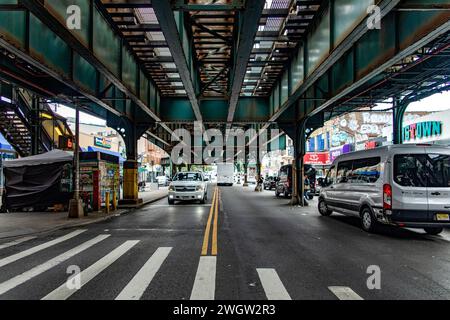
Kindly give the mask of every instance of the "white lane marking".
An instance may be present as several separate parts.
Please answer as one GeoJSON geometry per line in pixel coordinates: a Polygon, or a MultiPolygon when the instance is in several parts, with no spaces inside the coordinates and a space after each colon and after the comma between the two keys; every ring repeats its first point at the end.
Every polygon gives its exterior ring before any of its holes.
{"type": "Polygon", "coordinates": [[[109,237],[111,235],[100,235],[54,258],[23,273],[0,284],[0,295],[1,295],[28,281],[37,276],[62,263],[63,262],[87,249],[109,237]]]}
{"type": "Polygon", "coordinates": [[[0,250],[3,249],[20,244],[21,243],[37,238],[34,236],[28,236],[30,237],[25,237],[17,239],[13,241],[6,243],[0,245],[0,250]]]}
{"type": "Polygon", "coordinates": [[[173,248],[167,247],[163,247],[156,250],[156,251],[138,272],[128,284],[121,292],[116,298],[116,300],[139,300],[142,296],[150,284],[156,274],[170,253],[173,248]]]}
{"type": "Polygon", "coordinates": [[[350,288],[343,286],[330,286],[329,289],[333,294],[337,296],[339,300],[365,300],[350,288]]]}
{"type": "Polygon", "coordinates": [[[151,205],[147,207],[150,208],[167,207],[176,208],[195,207],[209,207],[213,206],[211,204],[195,205],[187,205],[183,204],[185,205],[180,205],[176,206],[172,205],[151,205]]]}
{"type": "Polygon", "coordinates": [[[131,241],[127,241],[83,271],[78,275],[80,277],[81,285],[79,289],[70,289],[67,285],[67,283],[62,284],[62,285],[41,299],[42,300],[66,300],[94,278],[112,264],[116,261],[138,243],[141,241],[137,240],[133,240],[131,241]]]}
{"type": "Polygon", "coordinates": [[[289,294],[284,286],[275,269],[256,269],[268,300],[292,300],[289,294]]]}
{"type": "Polygon", "coordinates": [[[217,256],[201,256],[193,288],[191,295],[190,300],[214,300],[215,298],[216,267],[217,263],[217,256]]]}
{"type": "Polygon", "coordinates": [[[55,239],[39,245],[18,253],[4,258],[0,260],[0,267],[2,267],[9,264],[38,252],[65,241],[77,236],[82,233],[88,230],[84,229],[81,229],[70,233],[66,235],[55,239]]]}

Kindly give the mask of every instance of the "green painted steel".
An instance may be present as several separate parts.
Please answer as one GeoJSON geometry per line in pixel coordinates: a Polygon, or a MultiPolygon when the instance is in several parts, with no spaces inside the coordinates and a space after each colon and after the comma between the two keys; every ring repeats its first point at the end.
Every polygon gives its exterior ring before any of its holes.
{"type": "Polygon", "coordinates": [[[228,102],[225,100],[203,100],[200,105],[200,109],[202,113],[204,122],[205,121],[223,121],[227,119],[228,111],[228,102]]]}
{"type": "Polygon", "coordinates": [[[136,86],[137,78],[137,64],[136,64],[134,59],[127,49],[123,47],[122,48],[122,81],[127,87],[130,90],[135,94],[137,93],[137,84],[136,86]]]}
{"type": "Polygon", "coordinates": [[[95,95],[97,88],[97,72],[95,68],[90,64],[86,60],[76,53],[74,53],[73,62],[73,79],[77,84],[81,86],[86,90],[95,95]]]}
{"type": "MultiPolygon", "coordinates": [[[[357,78],[361,78],[365,74],[374,68],[374,67],[383,63],[387,60],[395,55],[395,33],[393,32],[382,33],[374,30],[374,31],[366,33],[356,44],[356,58],[357,78]]],[[[387,29],[385,30],[395,30],[395,24],[394,15],[390,14],[383,19],[383,24],[387,29]]],[[[341,59],[339,64],[343,64],[341,59]]]]}
{"type": "Polygon", "coordinates": [[[283,76],[282,75],[281,84],[281,103],[285,103],[286,102],[288,98],[290,93],[289,90],[289,82],[288,72],[285,72],[283,76]]]}
{"type": "Polygon", "coordinates": [[[44,4],[47,10],[53,14],[63,25],[66,25],[67,20],[69,16],[67,13],[67,9],[74,4],[80,8],[81,18],[81,28],[72,30],[71,31],[87,48],[89,45],[89,26],[90,4],[90,0],[45,0],[44,4]]]}
{"type": "Polygon", "coordinates": [[[242,97],[239,101],[235,113],[235,121],[237,122],[241,121],[244,122],[249,121],[247,122],[256,121],[267,121],[269,117],[269,99],[265,98],[252,98],[242,97]]]}
{"type": "MultiPolygon", "coordinates": [[[[12,43],[17,47],[21,49],[25,49],[26,33],[26,16],[25,12],[21,11],[0,11],[0,32],[5,39],[12,43]]],[[[14,4],[14,1],[3,0],[0,3],[5,4],[14,4]]]]}
{"type": "Polygon", "coordinates": [[[354,67],[354,57],[353,50],[344,55],[341,63],[335,64],[332,68],[331,72],[332,76],[332,85],[331,92],[336,92],[340,91],[344,88],[351,85],[353,83],[354,77],[353,71],[354,67]]]}
{"type": "Polygon", "coordinates": [[[308,44],[308,76],[312,73],[329,54],[330,46],[330,15],[329,11],[325,13],[320,22],[314,32],[309,36],[307,40],[308,44]]]}
{"type": "Polygon", "coordinates": [[[62,39],[57,36],[37,18],[33,14],[30,17],[29,44],[30,55],[42,63],[48,66],[57,72],[66,76],[70,74],[71,68],[71,51],[69,47],[62,39]]]}
{"type": "Polygon", "coordinates": [[[303,83],[304,75],[304,51],[303,46],[299,48],[298,52],[294,57],[291,64],[291,72],[292,76],[291,91],[289,94],[291,94],[303,83]]]}
{"type": "Polygon", "coordinates": [[[140,86],[139,90],[140,100],[141,100],[147,105],[149,105],[149,82],[142,71],[139,71],[140,86]]]}
{"type": "Polygon", "coordinates": [[[333,31],[334,46],[336,46],[365,18],[367,14],[367,10],[369,6],[374,4],[374,0],[334,0],[334,13],[335,11],[333,31]]]}
{"type": "Polygon", "coordinates": [[[95,56],[113,73],[117,76],[120,76],[120,69],[121,44],[120,40],[114,33],[111,29],[107,22],[96,9],[94,11],[93,41],[94,44],[93,51],[95,56]]]}

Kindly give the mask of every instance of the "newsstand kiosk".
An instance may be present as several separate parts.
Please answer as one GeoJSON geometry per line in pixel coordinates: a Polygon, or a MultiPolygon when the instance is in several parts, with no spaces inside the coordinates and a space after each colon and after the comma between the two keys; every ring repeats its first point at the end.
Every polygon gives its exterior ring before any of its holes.
{"type": "Polygon", "coordinates": [[[108,199],[112,200],[114,193],[118,198],[120,187],[120,172],[119,157],[101,152],[82,152],[80,155],[80,196],[88,206],[88,210],[91,210],[95,212],[100,211],[106,204],[107,194],[111,195],[108,199]]]}

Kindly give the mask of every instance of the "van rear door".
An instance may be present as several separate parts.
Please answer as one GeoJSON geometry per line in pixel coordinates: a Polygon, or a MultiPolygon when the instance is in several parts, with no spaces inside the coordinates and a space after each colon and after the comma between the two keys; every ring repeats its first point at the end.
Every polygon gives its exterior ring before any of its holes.
{"type": "Polygon", "coordinates": [[[427,161],[426,163],[428,171],[428,197],[429,219],[433,221],[450,221],[450,150],[444,148],[440,149],[432,148],[427,148],[427,161]]]}
{"type": "Polygon", "coordinates": [[[427,172],[425,159],[426,155],[426,148],[417,148],[415,153],[407,154],[395,154],[393,158],[393,171],[392,200],[392,208],[397,217],[400,221],[421,222],[429,222],[428,205],[427,172]]]}

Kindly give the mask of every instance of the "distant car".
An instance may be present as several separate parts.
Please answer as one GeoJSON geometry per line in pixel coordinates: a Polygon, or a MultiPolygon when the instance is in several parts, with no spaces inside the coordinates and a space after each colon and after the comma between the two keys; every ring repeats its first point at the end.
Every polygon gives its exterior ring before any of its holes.
{"type": "Polygon", "coordinates": [[[170,182],[170,181],[169,177],[165,176],[159,176],[155,179],[157,180],[158,186],[168,186],[170,182]]]}
{"type": "MultiPolygon", "coordinates": [[[[276,197],[280,197],[282,195],[287,198],[291,197],[292,193],[292,169],[293,171],[292,165],[285,165],[280,168],[277,180],[275,189],[275,193],[276,197]]],[[[310,165],[304,165],[304,171],[310,181],[315,181],[316,170],[310,165]]],[[[314,196],[315,188],[311,187],[307,194],[308,199],[312,200],[314,196]]]]}
{"type": "Polygon", "coordinates": [[[204,177],[203,173],[199,172],[180,172],[174,176],[172,181],[169,186],[168,203],[171,205],[175,203],[175,201],[193,201],[197,200],[202,204],[206,203],[208,196],[208,179],[204,177]]]}
{"type": "Polygon", "coordinates": [[[277,181],[276,177],[267,177],[264,181],[263,186],[265,191],[266,190],[272,190],[276,188],[276,185],[277,181]]]}

